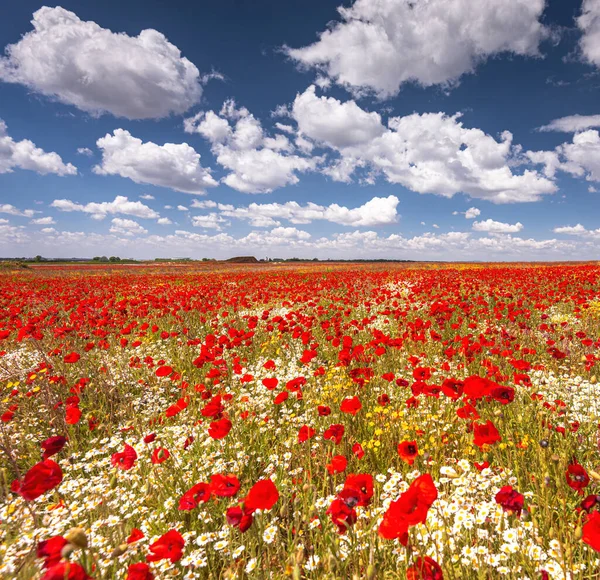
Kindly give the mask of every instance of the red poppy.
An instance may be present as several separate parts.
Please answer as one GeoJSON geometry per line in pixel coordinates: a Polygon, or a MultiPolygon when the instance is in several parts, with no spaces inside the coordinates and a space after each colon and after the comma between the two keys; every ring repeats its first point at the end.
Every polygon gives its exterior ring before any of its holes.
{"type": "Polygon", "coordinates": [[[298,436],[298,443],[302,443],[313,437],[316,433],[316,431],[312,428],[306,425],[304,425],[299,429],[298,436]]]}
{"type": "Polygon", "coordinates": [[[67,363],[71,364],[75,363],[79,361],[81,357],[78,353],[72,352],[64,357],[64,362],[67,363]]]}
{"type": "Polygon", "coordinates": [[[271,509],[279,499],[279,493],[276,486],[271,479],[264,479],[256,482],[250,490],[244,501],[244,505],[245,509],[251,512],[255,511],[256,509],[267,510],[271,509]]]}
{"type": "Polygon", "coordinates": [[[397,450],[399,455],[402,460],[410,465],[413,465],[414,461],[418,455],[418,447],[416,441],[402,441],[398,446],[397,450]]]}
{"type": "Polygon", "coordinates": [[[47,439],[40,444],[41,448],[44,450],[43,457],[44,460],[60,452],[63,448],[67,441],[67,438],[63,436],[55,436],[47,439]]]}
{"type": "Polygon", "coordinates": [[[495,502],[502,506],[503,510],[514,513],[520,518],[524,503],[524,496],[515,490],[509,485],[502,487],[495,496],[495,502]]]}
{"type": "Polygon", "coordinates": [[[219,440],[225,438],[231,429],[232,428],[232,424],[230,420],[226,418],[219,419],[221,420],[211,422],[208,430],[208,434],[214,439],[219,440]]]}
{"type": "Polygon", "coordinates": [[[332,440],[336,445],[339,445],[341,441],[344,434],[345,429],[342,424],[334,424],[327,428],[323,434],[324,439],[332,440]]]}
{"type": "Polygon", "coordinates": [[[406,576],[406,580],[443,580],[443,573],[441,568],[437,562],[430,557],[426,556],[417,558],[414,565],[408,568],[406,576]]]}
{"type": "Polygon", "coordinates": [[[353,416],[357,414],[361,409],[362,405],[358,397],[354,396],[355,397],[345,398],[340,405],[340,410],[345,413],[352,414],[353,416]]]}
{"type": "Polygon", "coordinates": [[[341,455],[337,455],[332,457],[331,461],[326,467],[329,473],[333,475],[334,474],[341,473],[346,470],[347,464],[347,458],[341,455]]]}
{"type": "Polygon", "coordinates": [[[331,414],[331,410],[329,406],[321,405],[319,405],[318,408],[318,414],[321,416],[327,416],[331,414]]]}
{"type": "Polygon", "coordinates": [[[213,494],[220,497],[230,497],[236,495],[240,488],[240,483],[237,477],[230,475],[216,474],[211,476],[210,481],[210,489],[213,494]]]}
{"type": "Polygon", "coordinates": [[[206,502],[210,499],[211,493],[211,487],[208,483],[200,482],[191,488],[181,497],[178,509],[182,511],[188,511],[197,507],[200,502],[206,502]]]}
{"type": "Polygon", "coordinates": [[[338,531],[341,535],[346,532],[348,528],[352,526],[357,521],[357,513],[355,509],[347,505],[342,499],[336,498],[331,503],[326,513],[331,516],[332,522],[338,527],[338,531]]]}
{"type": "Polygon", "coordinates": [[[153,553],[146,556],[146,560],[149,562],[154,562],[166,559],[169,559],[173,563],[181,559],[183,553],[183,549],[185,545],[185,541],[181,535],[177,530],[169,530],[166,534],[162,535],[159,539],[149,546],[149,550],[153,553]]]}
{"type": "Polygon", "coordinates": [[[27,472],[22,480],[13,482],[12,490],[19,494],[25,499],[31,501],[36,499],[48,491],[54,488],[60,484],[63,478],[63,474],[59,465],[49,458],[36,464],[27,472]]]}
{"type": "Polygon", "coordinates": [[[138,563],[130,564],[127,570],[127,575],[125,580],[154,580],[154,576],[151,571],[149,565],[143,562],[138,563]]]}
{"type": "Polygon", "coordinates": [[[582,528],[582,541],[600,553],[600,512],[595,511],[588,515],[585,523],[582,528]]]}
{"type": "Polygon", "coordinates": [[[448,378],[443,381],[441,388],[442,392],[448,397],[453,400],[457,400],[462,396],[464,387],[464,382],[462,381],[450,378],[448,378]]]}
{"type": "Polygon", "coordinates": [[[374,492],[373,479],[372,475],[368,474],[350,474],[346,479],[342,493],[339,497],[343,494],[348,498],[353,498],[355,501],[354,505],[365,507],[369,505],[374,492]]]}
{"type": "Polygon", "coordinates": [[[277,386],[279,382],[278,379],[273,377],[274,378],[265,378],[262,380],[262,384],[269,390],[274,390],[277,386]]]}
{"type": "Polygon", "coordinates": [[[151,460],[153,464],[160,464],[165,461],[170,457],[170,453],[167,448],[159,447],[154,449],[153,454],[152,452],[151,460]]]}
{"type": "Polygon", "coordinates": [[[567,484],[573,489],[583,493],[581,490],[589,485],[590,478],[586,470],[577,461],[573,461],[568,467],[565,474],[566,476],[567,484]]]}
{"type": "Polygon", "coordinates": [[[362,459],[364,457],[365,453],[363,448],[361,444],[359,443],[355,443],[352,447],[352,451],[354,454],[358,459],[362,459]]]}
{"type": "Polygon", "coordinates": [[[288,399],[289,395],[288,391],[281,391],[275,398],[273,402],[276,406],[282,403],[288,399]]]}
{"type": "Polygon", "coordinates": [[[478,400],[488,395],[491,389],[498,385],[491,380],[475,375],[467,377],[464,381],[463,390],[464,395],[469,399],[478,400]]]}
{"type": "Polygon", "coordinates": [[[515,392],[514,388],[507,386],[498,386],[493,387],[490,391],[490,396],[495,400],[505,405],[510,403],[514,400],[515,392]]]}
{"type": "Polygon", "coordinates": [[[123,470],[128,470],[132,468],[137,458],[137,454],[134,448],[128,444],[124,444],[124,451],[113,454],[111,458],[111,463],[113,466],[123,470]]]}
{"type": "Polygon", "coordinates": [[[72,562],[62,561],[47,569],[43,576],[41,576],[40,580],[87,580],[90,578],[85,571],[79,564],[72,562]]]}
{"type": "Polygon", "coordinates": [[[68,542],[63,536],[58,535],[50,538],[39,543],[37,549],[37,557],[44,559],[44,568],[50,568],[59,562],[62,558],[61,551],[68,542]]]}
{"type": "Polygon", "coordinates": [[[78,423],[82,415],[82,411],[76,406],[69,406],[66,410],[65,420],[67,424],[74,425],[78,423]]]}
{"type": "Polygon", "coordinates": [[[128,538],[127,539],[127,544],[135,543],[137,541],[145,537],[142,531],[136,528],[133,528],[128,538]]]}
{"type": "Polygon", "coordinates": [[[165,413],[167,417],[171,417],[175,416],[185,409],[188,405],[188,401],[185,397],[181,397],[176,403],[172,405],[167,409],[165,413]]]}
{"type": "Polygon", "coordinates": [[[156,433],[152,433],[147,435],[146,435],[143,440],[145,444],[148,444],[152,442],[156,439],[157,436],[156,433]]]}
{"type": "Polygon", "coordinates": [[[159,367],[158,367],[155,373],[157,377],[161,378],[162,377],[166,377],[172,374],[173,372],[173,368],[169,366],[161,366],[159,367]]]}
{"type": "Polygon", "coordinates": [[[234,506],[227,509],[226,514],[226,519],[228,524],[238,528],[243,533],[248,530],[251,526],[253,522],[253,517],[252,513],[238,506],[234,506]]]}
{"type": "Polygon", "coordinates": [[[428,510],[437,498],[437,490],[430,474],[423,474],[413,481],[407,491],[402,494],[399,499],[391,503],[379,527],[379,535],[387,539],[399,539],[403,545],[407,545],[409,527],[426,521],[428,510]]]}
{"type": "Polygon", "coordinates": [[[485,445],[491,445],[502,440],[497,430],[492,421],[488,420],[485,424],[475,423],[473,424],[474,444],[481,448],[485,445]]]}

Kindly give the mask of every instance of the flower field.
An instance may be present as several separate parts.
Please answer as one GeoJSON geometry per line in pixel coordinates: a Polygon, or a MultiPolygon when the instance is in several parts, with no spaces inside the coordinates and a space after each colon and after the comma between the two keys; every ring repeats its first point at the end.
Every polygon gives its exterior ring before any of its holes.
{"type": "Polygon", "coordinates": [[[466,265],[322,264],[40,268],[0,274],[0,478],[0,577],[59,579],[267,578],[470,579],[600,579],[600,389],[596,378],[600,356],[600,269],[597,265],[466,265]]]}

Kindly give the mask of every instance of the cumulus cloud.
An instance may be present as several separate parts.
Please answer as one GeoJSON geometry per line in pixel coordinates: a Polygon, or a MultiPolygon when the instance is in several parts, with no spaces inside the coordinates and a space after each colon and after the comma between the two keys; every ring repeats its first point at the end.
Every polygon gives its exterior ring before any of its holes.
{"type": "Polygon", "coordinates": [[[318,41],[308,46],[296,49],[286,48],[287,54],[302,66],[315,68],[336,82],[356,93],[371,92],[383,98],[397,94],[402,84],[412,82],[425,86],[450,84],[457,81],[462,75],[473,71],[478,64],[497,54],[506,52],[526,56],[538,56],[539,44],[548,32],[540,22],[546,0],[488,0],[484,1],[464,0],[432,0],[415,2],[411,0],[357,0],[351,7],[339,6],[341,21],[321,33],[318,41]]]}
{"type": "Polygon", "coordinates": [[[14,141],[7,133],[7,124],[0,118],[0,174],[5,173],[10,173],[16,168],[34,171],[43,175],[50,174],[54,174],[62,176],[69,175],[76,175],[77,171],[76,167],[69,163],[65,164],[57,153],[53,152],[48,153],[38,147],[31,141],[27,139],[19,141],[14,141]]]}
{"type": "Polygon", "coordinates": [[[221,110],[218,114],[213,111],[202,112],[184,121],[184,130],[189,133],[198,133],[210,141],[212,150],[218,164],[230,171],[222,181],[233,188],[244,193],[269,193],[278,188],[298,183],[299,179],[296,173],[315,170],[320,160],[315,157],[307,157],[294,153],[295,148],[286,136],[280,133],[272,137],[266,135],[259,120],[244,107],[238,108],[233,99],[225,102],[221,110]]]}
{"type": "Polygon", "coordinates": [[[512,133],[504,131],[498,140],[479,129],[464,127],[459,114],[451,116],[441,113],[414,114],[401,117],[390,117],[384,127],[378,114],[365,112],[353,101],[345,103],[330,97],[316,96],[314,87],[310,87],[304,93],[296,97],[291,114],[298,124],[301,137],[338,152],[339,156],[321,170],[337,181],[350,182],[358,168],[365,168],[370,172],[364,181],[371,184],[378,175],[382,175],[389,183],[399,184],[419,193],[431,193],[449,197],[462,192],[474,198],[486,199],[495,203],[507,203],[535,201],[557,189],[552,180],[529,168],[519,174],[514,171],[512,160],[519,148],[512,145],[512,133]],[[347,136],[344,131],[344,125],[348,128],[347,136]]]}
{"type": "Polygon", "coordinates": [[[478,208],[474,207],[470,207],[465,213],[465,218],[468,219],[473,219],[479,216],[481,212],[478,208]]]}
{"type": "Polygon", "coordinates": [[[148,233],[148,230],[144,228],[137,222],[133,220],[129,219],[117,218],[113,218],[111,222],[112,225],[109,231],[112,233],[128,236],[141,235],[148,233]]]}
{"type": "Polygon", "coordinates": [[[94,155],[93,154],[92,150],[86,147],[81,147],[77,149],[77,152],[78,154],[90,157],[94,155]]]}
{"type": "Polygon", "coordinates": [[[346,207],[335,204],[324,206],[313,203],[302,205],[294,201],[283,203],[259,204],[253,203],[246,207],[227,207],[223,205],[218,205],[222,215],[233,218],[247,220],[255,227],[267,227],[279,225],[278,219],[284,219],[296,224],[306,224],[316,220],[323,220],[347,226],[362,227],[394,224],[398,221],[397,206],[400,200],[395,196],[391,195],[385,198],[375,197],[359,207],[350,209],[346,207]]]}
{"type": "Polygon", "coordinates": [[[495,221],[491,219],[489,219],[482,221],[473,222],[472,229],[479,232],[484,232],[496,234],[503,233],[517,233],[523,229],[523,225],[519,222],[515,224],[511,224],[495,221]]]}
{"type": "Polygon", "coordinates": [[[93,115],[99,115],[106,112],[130,119],[158,118],[183,113],[199,101],[202,93],[200,73],[194,64],[181,55],[180,50],[168,41],[163,34],[153,29],[142,30],[139,35],[134,37],[103,28],[94,22],[80,20],[76,14],[60,7],[45,7],[33,13],[33,30],[25,34],[18,43],[6,46],[6,57],[0,59],[0,81],[22,84],[36,92],[74,106],[93,115]]]}
{"type": "Polygon", "coordinates": [[[33,217],[35,213],[39,213],[34,210],[30,209],[20,210],[11,204],[0,204],[0,213],[3,213],[16,216],[33,217]]]}
{"type": "Polygon", "coordinates": [[[596,238],[600,238],[600,228],[593,230],[589,230],[585,228],[582,224],[578,223],[577,225],[573,226],[567,226],[557,227],[552,230],[556,233],[583,237],[596,238]]]}
{"type": "Polygon", "coordinates": [[[587,130],[575,134],[570,143],[566,142],[558,146],[552,151],[529,151],[525,153],[532,162],[544,165],[544,173],[552,178],[558,170],[580,177],[585,176],[587,181],[600,182],[600,133],[596,130],[587,130]]]}
{"type": "Polygon", "coordinates": [[[213,212],[207,215],[195,216],[191,219],[194,226],[206,229],[213,229],[221,231],[223,226],[229,225],[229,222],[222,217],[217,214],[213,212]]]}
{"type": "Polygon", "coordinates": [[[205,188],[218,185],[210,174],[210,170],[200,165],[200,155],[186,143],[177,144],[167,143],[162,146],[152,142],[146,142],[134,137],[127,130],[117,129],[111,134],[97,140],[97,145],[102,151],[102,163],[93,167],[93,171],[100,175],[118,175],[132,180],[137,183],[151,184],[187,193],[200,194],[204,193],[205,188]]]}
{"type": "Polygon", "coordinates": [[[173,223],[169,218],[165,217],[162,217],[157,220],[157,224],[162,225],[170,225],[173,223]]]}
{"type": "Polygon", "coordinates": [[[589,128],[600,127],[600,115],[582,115],[576,114],[555,119],[546,125],[542,126],[537,130],[544,132],[566,132],[564,133],[578,132],[589,128]]]}
{"type": "Polygon", "coordinates": [[[123,196],[118,196],[111,202],[92,202],[85,204],[81,204],[65,199],[59,199],[52,202],[51,206],[65,212],[81,212],[90,214],[93,219],[100,220],[104,219],[108,214],[120,214],[129,215],[140,218],[151,219],[160,217],[158,213],[139,201],[129,201],[127,197],[123,196]]]}
{"type": "Polygon", "coordinates": [[[597,67],[600,66],[600,0],[583,0],[581,10],[581,14],[577,19],[577,24],[582,33],[579,46],[584,60],[597,67]]]}
{"type": "Polygon", "coordinates": [[[50,216],[39,218],[38,218],[30,220],[30,224],[35,225],[52,225],[56,223],[54,219],[50,216]]]}

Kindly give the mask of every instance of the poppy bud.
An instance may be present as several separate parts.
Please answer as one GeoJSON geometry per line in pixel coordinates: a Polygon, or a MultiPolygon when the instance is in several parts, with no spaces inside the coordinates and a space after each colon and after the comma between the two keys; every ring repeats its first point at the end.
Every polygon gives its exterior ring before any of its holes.
{"type": "Polygon", "coordinates": [[[600,481],[600,474],[599,474],[595,471],[591,470],[587,472],[591,478],[597,481],[600,481]]]}
{"type": "Polygon", "coordinates": [[[560,456],[556,455],[558,454],[554,454],[551,456],[551,460],[555,462],[559,462],[560,460],[560,456]]]}
{"type": "Polygon", "coordinates": [[[68,543],[62,548],[61,553],[61,557],[65,559],[68,559],[75,549],[75,548],[76,547],[71,544],[68,543]]]}
{"type": "Polygon", "coordinates": [[[295,557],[295,561],[297,565],[301,564],[303,562],[304,558],[304,549],[305,548],[301,547],[296,551],[295,557]]]}
{"type": "Polygon", "coordinates": [[[596,384],[597,383],[597,379],[596,375],[593,375],[590,380],[591,385],[592,384],[596,384]]]}
{"type": "Polygon", "coordinates": [[[292,580],[301,580],[302,575],[300,567],[297,565],[295,566],[294,567],[292,573],[292,580]]]}
{"type": "Polygon", "coordinates": [[[72,528],[64,537],[67,541],[74,546],[80,548],[88,548],[88,540],[85,531],[79,527],[72,528]]]}
{"type": "Polygon", "coordinates": [[[376,570],[373,564],[370,564],[367,568],[366,576],[367,580],[375,580],[376,570]]]}
{"type": "Polygon", "coordinates": [[[113,550],[110,556],[112,558],[117,558],[122,555],[126,552],[128,548],[128,544],[122,544],[113,550]]]}
{"type": "Polygon", "coordinates": [[[582,528],[581,526],[577,526],[574,532],[574,537],[576,540],[580,540],[582,537],[582,528]]]}

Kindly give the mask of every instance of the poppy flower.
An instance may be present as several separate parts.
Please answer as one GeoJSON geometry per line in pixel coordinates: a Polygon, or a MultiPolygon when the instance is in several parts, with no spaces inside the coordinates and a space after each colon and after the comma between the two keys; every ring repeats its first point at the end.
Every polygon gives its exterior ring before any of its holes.
{"type": "Polygon", "coordinates": [[[45,459],[35,465],[27,472],[22,480],[14,482],[13,490],[27,500],[31,501],[36,499],[48,491],[54,488],[60,484],[63,478],[63,474],[59,465],[50,459],[45,459]]]}
{"type": "Polygon", "coordinates": [[[135,450],[131,445],[125,444],[123,452],[118,452],[112,455],[111,460],[111,464],[116,467],[122,470],[128,470],[132,468],[137,458],[137,454],[135,450]]]}
{"type": "Polygon", "coordinates": [[[156,439],[157,436],[156,433],[152,433],[147,435],[146,435],[143,440],[145,444],[148,444],[152,442],[156,439]]]}
{"type": "Polygon", "coordinates": [[[63,436],[55,436],[47,439],[43,441],[40,445],[44,451],[42,456],[44,460],[60,452],[63,448],[67,441],[67,438],[63,436]]]}
{"type": "Polygon", "coordinates": [[[66,409],[65,422],[70,425],[74,425],[78,423],[82,415],[82,411],[76,406],[70,406],[66,409]]]}
{"type": "Polygon", "coordinates": [[[63,536],[58,535],[40,542],[37,547],[37,557],[43,559],[44,559],[44,568],[50,568],[59,562],[62,558],[61,551],[68,542],[63,536]]]}
{"type": "Polygon", "coordinates": [[[596,505],[600,504],[600,496],[595,494],[591,494],[586,497],[581,503],[577,510],[579,511],[583,510],[589,513],[596,505]]]}
{"type": "Polygon", "coordinates": [[[490,396],[495,400],[505,405],[510,403],[514,400],[515,392],[514,388],[507,386],[495,386],[490,391],[490,396]]]}
{"type": "Polygon", "coordinates": [[[142,531],[136,528],[133,528],[129,536],[126,540],[127,544],[131,544],[145,537],[142,531]]]}
{"type": "Polygon", "coordinates": [[[358,397],[354,396],[355,397],[345,398],[340,405],[340,409],[342,412],[350,414],[354,416],[362,409],[362,405],[358,397]]]}
{"type": "Polygon", "coordinates": [[[441,390],[444,395],[453,400],[457,400],[462,396],[464,387],[464,382],[462,381],[450,378],[446,378],[443,382],[441,386],[441,390]]]}
{"type": "Polygon", "coordinates": [[[443,580],[443,573],[441,568],[437,562],[430,557],[426,556],[417,558],[414,564],[408,568],[406,575],[406,580],[443,580]]]}
{"type": "Polygon", "coordinates": [[[264,479],[256,482],[250,490],[244,501],[244,507],[251,512],[255,511],[256,509],[267,510],[271,509],[279,499],[279,493],[276,486],[271,479],[264,479]]]}
{"type": "Polygon", "coordinates": [[[278,379],[273,377],[274,378],[265,378],[262,380],[262,384],[269,390],[274,390],[277,386],[279,382],[278,379]]]}
{"type": "Polygon", "coordinates": [[[392,502],[387,510],[379,527],[380,536],[387,539],[399,539],[402,544],[406,546],[408,542],[408,531],[410,527],[426,521],[428,510],[437,498],[437,490],[430,474],[423,474],[413,481],[406,492],[401,495],[398,500],[392,502]]]}
{"type": "Polygon", "coordinates": [[[319,405],[317,409],[318,411],[319,416],[327,416],[331,414],[331,410],[329,406],[321,405],[319,405]]]}
{"type": "Polygon", "coordinates": [[[231,475],[215,474],[210,477],[210,489],[213,494],[220,497],[231,497],[237,494],[240,488],[240,483],[237,477],[231,475]]]}
{"type": "Polygon", "coordinates": [[[304,425],[299,429],[298,436],[298,443],[302,443],[313,437],[316,433],[316,431],[312,428],[306,425],[304,425]]]}
{"type": "Polygon", "coordinates": [[[324,439],[332,440],[336,445],[340,445],[345,429],[342,424],[333,424],[324,431],[323,436],[324,439]]]}
{"type": "Polygon", "coordinates": [[[253,522],[253,517],[252,513],[238,506],[227,508],[226,515],[226,520],[228,524],[234,527],[238,527],[241,533],[243,533],[249,529],[253,522]]]}
{"type": "Polygon", "coordinates": [[[173,372],[173,368],[169,366],[161,366],[159,367],[158,367],[155,373],[157,377],[162,378],[162,377],[166,377],[172,374],[173,372]]]}
{"type": "Polygon", "coordinates": [[[232,424],[230,420],[226,418],[221,419],[213,422],[209,425],[208,433],[212,439],[219,440],[225,438],[231,429],[232,428],[232,424]]]}
{"type": "Polygon", "coordinates": [[[347,458],[341,455],[337,455],[332,457],[331,461],[326,467],[329,473],[333,475],[334,474],[341,473],[346,470],[347,464],[347,458]]]}
{"type": "Polygon", "coordinates": [[[154,576],[147,563],[142,562],[130,564],[127,570],[127,575],[125,580],[154,580],[154,576]]]}
{"type": "Polygon", "coordinates": [[[181,397],[176,403],[172,405],[167,409],[165,413],[168,418],[175,416],[185,409],[188,405],[188,401],[185,397],[181,397]]]}
{"type": "Polygon", "coordinates": [[[71,364],[75,363],[79,361],[81,357],[78,353],[72,352],[64,357],[64,362],[67,363],[71,364]]]}
{"type": "Polygon", "coordinates": [[[488,420],[485,424],[473,423],[474,443],[475,445],[481,448],[485,445],[491,445],[502,440],[497,430],[492,421],[488,420]]]}
{"type": "Polygon", "coordinates": [[[350,474],[346,479],[342,493],[349,498],[351,497],[356,499],[355,505],[364,507],[368,506],[374,493],[373,478],[371,474],[350,474]]]}
{"type": "Polygon", "coordinates": [[[590,478],[586,470],[578,462],[574,461],[568,466],[565,474],[566,476],[567,484],[573,489],[582,493],[581,489],[586,488],[590,481],[590,478]]]}
{"type": "Polygon", "coordinates": [[[497,493],[495,497],[495,502],[502,506],[503,510],[514,513],[520,518],[524,503],[524,496],[515,490],[509,485],[502,487],[497,493]]]}
{"type": "Polygon", "coordinates": [[[83,567],[74,562],[61,561],[48,569],[41,577],[40,580],[86,580],[90,579],[83,567]]]}
{"type": "Polygon", "coordinates": [[[206,502],[210,499],[211,493],[211,487],[208,483],[200,482],[184,493],[180,500],[178,509],[181,511],[189,511],[197,507],[200,502],[206,502]]]}
{"type": "Polygon", "coordinates": [[[288,391],[282,391],[277,395],[273,401],[274,405],[278,405],[282,403],[288,399],[289,395],[288,391]]]}
{"type": "Polygon", "coordinates": [[[463,386],[463,392],[466,397],[473,400],[477,400],[487,396],[492,388],[499,385],[490,380],[476,375],[465,378],[463,386]]]}
{"type": "Polygon", "coordinates": [[[153,464],[160,464],[167,460],[171,456],[167,448],[159,447],[154,449],[153,454],[152,452],[151,460],[153,464]]]}
{"type": "Polygon", "coordinates": [[[346,532],[348,528],[352,526],[357,521],[357,512],[353,507],[349,507],[342,499],[336,498],[331,503],[326,513],[331,516],[332,522],[338,527],[338,531],[341,535],[346,532]]]}
{"type": "Polygon", "coordinates": [[[365,453],[363,448],[361,444],[359,443],[355,443],[352,447],[352,451],[354,454],[358,459],[362,459],[364,457],[365,453]]]}
{"type": "Polygon", "coordinates": [[[582,528],[582,541],[598,552],[600,552],[600,512],[595,511],[588,515],[585,523],[582,528]]]}
{"type": "Polygon", "coordinates": [[[413,465],[415,459],[418,455],[418,449],[416,441],[402,441],[398,446],[397,450],[400,457],[403,461],[410,465],[413,465]]]}
{"type": "Polygon", "coordinates": [[[154,562],[166,559],[170,560],[172,564],[181,559],[183,553],[183,549],[185,545],[185,541],[181,535],[177,530],[169,530],[166,534],[162,535],[159,539],[149,546],[149,550],[153,553],[146,556],[146,560],[149,562],[154,562]]]}

